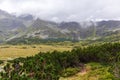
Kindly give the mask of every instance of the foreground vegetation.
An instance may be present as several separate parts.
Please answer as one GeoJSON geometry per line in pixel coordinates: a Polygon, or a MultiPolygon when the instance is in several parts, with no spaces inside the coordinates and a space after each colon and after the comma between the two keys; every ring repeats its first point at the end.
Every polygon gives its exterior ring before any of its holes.
{"type": "Polygon", "coordinates": [[[1,77],[1,80],[59,80],[61,76],[62,77],[68,77],[80,72],[81,71],[85,68],[86,70],[89,65],[90,67],[90,69],[86,75],[80,76],[79,76],[78,80],[91,80],[89,79],[96,80],[119,80],[120,76],[120,64],[119,60],[120,56],[120,43],[104,43],[106,44],[87,46],[89,47],[82,47],[74,49],[71,51],[65,51],[61,52],[57,51],[49,52],[40,52],[40,53],[30,57],[24,58],[18,58],[13,60],[9,60],[4,68],[4,71],[0,73],[1,77]],[[92,79],[96,77],[97,77],[96,79],[92,79]]]}
{"type": "Polygon", "coordinates": [[[109,70],[111,70],[111,66],[109,65],[102,64],[97,62],[92,62],[85,64],[85,69],[76,73],[77,74],[67,77],[61,77],[60,80],[118,80],[114,78],[114,74],[111,74],[113,73],[109,70]]]}

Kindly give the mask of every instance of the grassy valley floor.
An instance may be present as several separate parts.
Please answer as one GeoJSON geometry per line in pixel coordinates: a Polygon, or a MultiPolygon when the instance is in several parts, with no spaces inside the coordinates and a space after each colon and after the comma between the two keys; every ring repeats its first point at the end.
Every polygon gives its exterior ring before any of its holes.
{"type": "Polygon", "coordinates": [[[40,52],[46,52],[50,51],[50,52],[55,50],[60,51],[68,51],[72,49],[73,47],[74,46],[66,45],[1,45],[0,48],[0,60],[5,60],[12,59],[20,57],[32,56],[39,53],[40,52]]]}

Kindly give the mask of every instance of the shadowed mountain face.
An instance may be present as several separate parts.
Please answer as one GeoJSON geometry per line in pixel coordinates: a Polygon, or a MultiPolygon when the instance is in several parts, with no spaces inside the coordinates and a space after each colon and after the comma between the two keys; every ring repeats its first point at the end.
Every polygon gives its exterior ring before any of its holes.
{"type": "Polygon", "coordinates": [[[23,36],[27,38],[32,37],[34,38],[35,37],[42,39],[46,39],[53,38],[53,39],[62,38],[74,40],[89,39],[95,39],[110,36],[114,35],[118,35],[120,31],[120,21],[113,21],[115,20],[106,21],[92,22],[94,21],[84,22],[65,22],[57,23],[49,21],[42,20],[38,18],[39,19],[35,19],[32,15],[27,14],[21,15],[17,17],[8,13],[4,11],[0,10],[0,42],[2,41],[6,41],[11,40],[17,38],[23,37],[23,36]]]}
{"type": "Polygon", "coordinates": [[[4,11],[0,10],[0,30],[4,32],[5,31],[10,31],[14,29],[21,28],[25,28],[25,26],[21,20],[15,17],[15,16],[8,13],[4,11]]]}
{"type": "Polygon", "coordinates": [[[113,28],[111,29],[115,28],[120,27],[120,21],[117,21],[111,20],[109,21],[102,21],[97,23],[98,26],[97,27],[105,26],[104,27],[109,29],[113,28]]]}
{"type": "Polygon", "coordinates": [[[6,12],[2,10],[0,10],[0,19],[8,18],[12,18],[13,16],[6,12]]]}
{"type": "Polygon", "coordinates": [[[26,20],[26,21],[33,20],[34,17],[33,16],[29,14],[24,14],[26,15],[22,15],[18,16],[19,19],[26,20]]]}
{"type": "Polygon", "coordinates": [[[0,30],[1,30],[3,31],[8,30],[6,31],[11,30],[18,28],[25,28],[25,26],[21,21],[14,19],[7,18],[5,19],[1,19],[0,22],[0,30]]]}
{"type": "Polygon", "coordinates": [[[81,27],[79,23],[75,22],[63,22],[61,23],[57,26],[61,29],[76,30],[81,29],[81,27]]]}

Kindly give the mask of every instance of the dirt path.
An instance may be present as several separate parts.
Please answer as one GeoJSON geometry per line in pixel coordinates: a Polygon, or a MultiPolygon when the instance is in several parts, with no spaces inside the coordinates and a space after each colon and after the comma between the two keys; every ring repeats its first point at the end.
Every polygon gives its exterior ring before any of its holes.
{"type": "Polygon", "coordinates": [[[77,74],[80,75],[85,75],[87,73],[87,69],[85,67],[77,74]]]}
{"type": "Polygon", "coordinates": [[[86,67],[87,66],[83,66],[81,70],[81,71],[74,75],[66,78],[60,78],[60,80],[82,80],[78,78],[80,77],[78,76],[85,76],[83,75],[87,74],[88,70],[89,71],[86,67]]]}

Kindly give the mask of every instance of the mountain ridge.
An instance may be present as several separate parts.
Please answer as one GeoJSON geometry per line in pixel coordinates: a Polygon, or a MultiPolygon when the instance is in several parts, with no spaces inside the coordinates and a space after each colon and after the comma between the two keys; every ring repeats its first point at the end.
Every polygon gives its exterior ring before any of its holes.
{"type": "Polygon", "coordinates": [[[24,36],[26,38],[32,37],[35,38],[43,39],[47,39],[54,38],[52,39],[62,38],[74,40],[82,40],[89,39],[93,40],[104,37],[110,36],[115,34],[117,35],[120,30],[120,21],[116,20],[112,20],[104,21],[106,20],[94,22],[95,21],[76,22],[74,21],[68,22],[64,22],[66,21],[59,23],[53,22],[51,21],[43,20],[39,18],[35,19],[34,16],[33,16],[29,14],[25,14],[18,16],[17,17],[4,11],[0,10],[0,30],[2,32],[0,36],[0,41],[4,41],[2,42],[13,40],[11,39],[19,38],[24,36]],[[4,16],[4,18],[2,17],[1,16],[4,16]]]}

